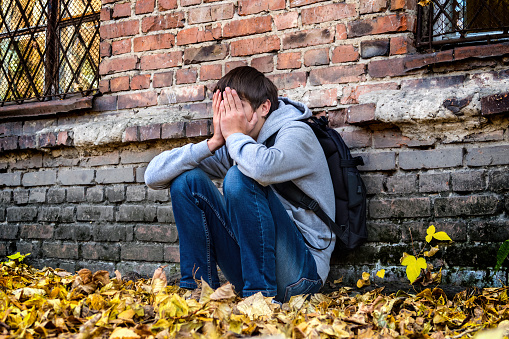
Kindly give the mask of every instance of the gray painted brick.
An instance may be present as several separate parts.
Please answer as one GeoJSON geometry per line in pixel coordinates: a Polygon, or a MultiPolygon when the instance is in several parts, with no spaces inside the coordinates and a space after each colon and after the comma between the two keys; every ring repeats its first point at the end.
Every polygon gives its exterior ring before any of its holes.
{"type": "Polygon", "coordinates": [[[121,163],[125,164],[138,163],[147,163],[151,161],[154,157],[161,153],[161,151],[157,149],[153,148],[150,148],[150,149],[140,152],[133,151],[129,150],[122,151],[120,155],[121,159],[121,163]]]}
{"type": "Polygon", "coordinates": [[[365,184],[367,192],[367,194],[376,194],[383,193],[384,191],[384,184],[385,176],[383,175],[362,175],[362,178],[365,184]]]}
{"type": "Polygon", "coordinates": [[[107,186],[105,190],[105,194],[108,201],[111,202],[120,202],[125,200],[125,186],[123,185],[115,185],[111,186],[107,186]]]}
{"type": "Polygon", "coordinates": [[[101,169],[96,171],[96,182],[101,184],[122,183],[130,183],[134,182],[134,168],[117,168],[115,169],[101,169]]]}
{"type": "Polygon", "coordinates": [[[467,153],[465,157],[466,165],[475,167],[482,166],[504,165],[509,164],[509,146],[494,146],[490,147],[467,148],[467,153]]]}
{"type": "Polygon", "coordinates": [[[419,175],[419,191],[423,193],[433,193],[438,192],[449,191],[450,187],[450,173],[424,173],[419,175]]]}
{"type": "Polygon", "coordinates": [[[365,164],[364,166],[360,166],[357,168],[361,171],[375,171],[392,170],[396,169],[396,152],[382,152],[380,153],[360,153],[352,154],[352,156],[361,156],[363,159],[365,164]]]}
{"type": "Polygon", "coordinates": [[[74,225],[58,225],[55,230],[54,235],[54,239],[59,240],[90,241],[92,237],[91,230],[91,225],[78,225],[72,224],[74,225]]]}
{"type": "Polygon", "coordinates": [[[21,184],[21,173],[0,173],[0,186],[20,186],[21,184]]]}
{"type": "Polygon", "coordinates": [[[11,202],[12,196],[12,190],[4,189],[2,190],[0,190],[0,203],[4,203],[8,204],[11,202]]]}
{"type": "Polygon", "coordinates": [[[380,242],[397,243],[401,241],[401,236],[402,232],[399,224],[388,222],[367,222],[368,232],[368,242],[380,242]]]}
{"type": "Polygon", "coordinates": [[[82,162],[82,164],[88,167],[100,166],[109,165],[115,165],[119,163],[119,151],[115,151],[104,155],[91,157],[82,162]]]}
{"type": "Polygon", "coordinates": [[[85,188],[83,187],[71,187],[66,189],[67,191],[67,202],[84,202],[85,200],[85,188]]]}
{"type": "Polygon", "coordinates": [[[508,190],[509,188],[509,171],[505,170],[496,170],[498,171],[493,171],[489,173],[489,189],[494,191],[503,190],[508,190]]]}
{"type": "Polygon", "coordinates": [[[151,261],[164,261],[163,248],[163,244],[130,244],[121,247],[121,260],[128,260],[151,261]]]}
{"type": "Polygon", "coordinates": [[[63,188],[49,188],[47,192],[47,202],[49,203],[56,204],[63,203],[65,200],[66,190],[63,188]]]}
{"type": "Polygon", "coordinates": [[[469,171],[465,172],[454,172],[451,174],[452,178],[451,183],[452,181],[452,187],[453,191],[462,192],[478,191],[485,189],[484,171],[469,171]]]}
{"type": "Polygon", "coordinates": [[[97,260],[120,261],[120,248],[118,244],[98,243],[86,243],[81,246],[82,256],[83,259],[97,260]]]}
{"type": "Polygon", "coordinates": [[[8,207],[7,210],[7,221],[10,222],[31,221],[34,221],[37,215],[37,208],[33,207],[8,207]]]}
{"type": "Polygon", "coordinates": [[[95,187],[91,187],[87,188],[86,193],[86,200],[89,202],[96,202],[94,203],[103,202],[104,200],[104,191],[102,186],[93,186],[95,187]]]}
{"type": "Polygon", "coordinates": [[[434,211],[435,216],[440,217],[471,215],[491,215],[497,213],[502,203],[500,199],[496,196],[478,195],[473,195],[471,196],[458,196],[452,197],[436,198],[434,202],[434,211]]]}
{"type": "Polygon", "coordinates": [[[27,204],[29,200],[29,190],[14,190],[13,193],[13,199],[16,204],[21,205],[27,204]]]}
{"type": "Polygon", "coordinates": [[[431,215],[431,202],[429,198],[396,198],[398,199],[376,200],[369,201],[369,213],[370,217],[375,219],[384,218],[418,217],[425,217],[431,215]]]}
{"type": "Polygon", "coordinates": [[[56,170],[45,170],[47,171],[29,172],[24,174],[22,180],[23,186],[33,186],[54,185],[56,182],[56,170]]]}
{"type": "Polygon", "coordinates": [[[139,241],[156,242],[160,242],[173,243],[177,241],[178,237],[177,230],[175,226],[169,225],[137,225],[134,231],[135,239],[139,241]]]}
{"type": "Polygon", "coordinates": [[[144,176],[146,169],[146,167],[140,167],[136,168],[136,182],[139,183],[145,183],[144,176]]]}
{"type": "Polygon", "coordinates": [[[470,240],[475,241],[498,242],[502,240],[509,239],[509,220],[476,220],[469,222],[468,232],[470,237],[470,240]]]}
{"type": "Polygon", "coordinates": [[[85,185],[92,184],[94,180],[95,172],[94,170],[59,170],[58,175],[58,180],[61,185],[85,185]]]}
{"type": "Polygon", "coordinates": [[[21,227],[20,234],[21,238],[26,239],[48,239],[52,238],[54,231],[54,226],[50,225],[34,224],[36,225],[22,225],[21,227]]]}
{"type": "Polygon", "coordinates": [[[175,223],[175,221],[172,206],[160,206],[158,207],[157,208],[157,221],[163,223],[175,223]]]}
{"type": "Polygon", "coordinates": [[[149,188],[148,190],[147,188],[147,200],[151,202],[165,202],[169,201],[169,189],[155,190],[149,188]]]}
{"type": "Polygon", "coordinates": [[[96,225],[93,230],[93,237],[94,241],[102,241],[111,242],[126,241],[126,227],[122,225],[96,225]]]}
{"type": "Polygon", "coordinates": [[[391,176],[387,178],[387,189],[388,193],[393,193],[397,194],[406,193],[413,193],[417,191],[417,178],[416,174],[409,174],[407,175],[399,175],[391,176]]]}
{"type": "Polygon", "coordinates": [[[75,221],[74,217],[74,213],[75,207],[71,206],[67,207],[65,207],[62,209],[61,218],[61,222],[73,222],[75,221]]]}
{"type": "Polygon", "coordinates": [[[40,256],[40,242],[38,241],[18,241],[16,244],[16,251],[18,251],[21,253],[31,253],[31,256],[28,258],[32,257],[33,258],[40,256]]]}
{"type": "Polygon", "coordinates": [[[0,228],[0,239],[16,239],[18,238],[19,226],[17,225],[12,225],[6,224],[8,225],[2,225],[0,228]]]}
{"type": "Polygon", "coordinates": [[[147,206],[145,207],[144,216],[144,221],[153,222],[155,222],[157,218],[157,206],[147,206]]]}
{"type": "Polygon", "coordinates": [[[30,191],[29,202],[32,203],[44,203],[46,200],[46,189],[44,188],[39,188],[37,189],[31,189],[30,191]]]}
{"type": "Polygon", "coordinates": [[[42,253],[45,258],[50,258],[71,259],[78,259],[79,255],[79,245],[75,243],[57,242],[44,242],[42,245],[42,253]]]}
{"type": "Polygon", "coordinates": [[[117,221],[144,221],[145,219],[145,206],[137,205],[121,205],[119,208],[117,217],[117,221]]]}
{"type": "Polygon", "coordinates": [[[43,207],[40,209],[39,216],[39,221],[55,222],[59,221],[61,216],[61,207],[43,207]]]}
{"type": "Polygon", "coordinates": [[[138,186],[128,186],[126,190],[126,201],[132,202],[136,202],[143,201],[146,199],[146,187],[141,185],[136,185],[138,186]]]}
{"type": "Polygon", "coordinates": [[[165,245],[164,250],[164,258],[165,262],[178,263],[180,263],[180,251],[178,246],[171,246],[165,245]]]}
{"type": "Polygon", "coordinates": [[[79,221],[114,221],[114,208],[111,206],[98,206],[82,205],[78,205],[76,213],[76,219],[79,221]]]}
{"type": "MultiPolygon", "coordinates": [[[[5,221],[5,215],[6,213],[4,208],[0,208],[0,221],[3,221],[1,222],[5,221]]],[[[1,229],[0,231],[1,233],[1,229]]]]}
{"type": "Polygon", "coordinates": [[[429,168],[444,168],[460,166],[462,165],[463,153],[463,148],[448,148],[446,149],[425,150],[411,151],[404,151],[399,153],[399,167],[406,170],[414,169],[429,168]]]}

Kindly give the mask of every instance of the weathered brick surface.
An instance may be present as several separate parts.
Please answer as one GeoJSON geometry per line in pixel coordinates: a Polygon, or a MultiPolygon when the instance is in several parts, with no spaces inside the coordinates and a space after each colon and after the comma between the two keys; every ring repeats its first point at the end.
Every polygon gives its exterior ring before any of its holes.
{"type": "Polygon", "coordinates": [[[42,255],[45,257],[50,258],[73,259],[79,259],[79,245],[75,243],[57,242],[44,242],[42,245],[42,255]]]}
{"type": "Polygon", "coordinates": [[[503,190],[509,190],[509,172],[505,170],[497,170],[489,173],[489,189],[494,191],[503,190]]]}
{"type": "Polygon", "coordinates": [[[121,247],[121,260],[136,260],[153,262],[154,261],[164,261],[163,244],[131,244],[133,245],[121,247]]]}
{"type": "Polygon", "coordinates": [[[100,243],[87,243],[81,246],[81,250],[82,258],[84,259],[99,260],[116,261],[120,260],[120,248],[118,244],[100,243]]]}
{"type": "Polygon", "coordinates": [[[20,226],[16,225],[3,225],[0,229],[0,238],[3,239],[17,239],[20,226]]]}
{"type": "Polygon", "coordinates": [[[21,184],[21,173],[0,173],[0,185],[3,186],[20,186],[21,184]]]}
{"type": "Polygon", "coordinates": [[[432,193],[448,191],[450,188],[450,173],[423,173],[419,175],[419,191],[423,193],[432,193]]]}
{"type": "Polygon", "coordinates": [[[469,236],[472,241],[498,242],[502,239],[509,239],[509,220],[473,220],[469,222],[469,226],[468,230],[469,236]]]}
{"type": "Polygon", "coordinates": [[[71,225],[60,225],[55,229],[54,234],[54,238],[58,240],[66,240],[83,241],[87,241],[91,240],[92,236],[91,231],[91,225],[79,225],[73,224],[71,225]]]}
{"type": "Polygon", "coordinates": [[[125,183],[129,183],[134,182],[134,172],[132,168],[117,168],[113,169],[101,169],[96,171],[96,182],[102,184],[125,183]]]}
{"type": "Polygon", "coordinates": [[[95,170],[59,170],[58,175],[58,182],[62,185],[87,185],[92,184],[95,174],[95,170]]]}
{"type": "Polygon", "coordinates": [[[125,186],[123,185],[113,185],[111,186],[107,186],[105,189],[105,193],[106,199],[110,202],[119,202],[124,201],[125,197],[125,186]]]}
{"type": "Polygon", "coordinates": [[[426,217],[431,215],[431,202],[429,198],[396,198],[398,199],[375,200],[371,200],[369,203],[369,216],[374,219],[387,218],[422,217],[426,217]]]}
{"type": "Polygon", "coordinates": [[[362,178],[365,184],[366,188],[367,194],[378,194],[384,192],[384,184],[385,176],[383,175],[378,175],[374,174],[376,175],[362,175],[362,178]]]}
{"type": "Polygon", "coordinates": [[[29,172],[24,174],[22,180],[22,186],[33,186],[50,185],[54,185],[56,182],[56,176],[57,170],[45,170],[47,171],[29,172]]]}
{"type": "Polygon", "coordinates": [[[175,223],[175,221],[172,207],[170,206],[161,206],[157,207],[157,221],[163,223],[175,223]]]}
{"type": "Polygon", "coordinates": [[[361,64],[362,65],[344,66],[335,66],[326,68],[312,69],[309,76],[309,83],[314,86],[326,84],[331,84],[346,83],[355,82],[361,80],[361,76],[365,73],[365,66],[361,64]]]}
{"type": "Polygon", "coordinates": [[[401,175],[391,176],[387,178],[387,191],[390,193],[401,194],[405,194],[417,192],[417,174],[408,174],[406,175],[401,175]]]}
{"type": "Polygon", "coordinates": [[[490,215],[496,213],[501,205],[501,201],[497,196],[485,195],[473,195],[468,197],[460,196],[456,196],[440,198],[435,199],[434,204],[434,208],[435,216],[440,217],[463,216],[490,215]]]}
{"type": "Polygon", "coordinates": [[[65,201],[65,198],[66,192],[64,188],[49,188],[47,192],[47,202],[51,204],[56,204],[61,203],[65,201]]]}
{"type": "Polygon", "coordinates": [[[87,188],[86,193],[86,199],[87,201],[92,203],[96,203],[104,201],[104,191],[103,187],[99,186],[97,186],[93,187],[87,188]]]}
{"type": "Polygon", "coordinates": [[[144,201],[146,197],[146,187],[143,185],[139,185],[135,186],[128,186],[126,189],[126,201],[131,202],[135,202],[144,201]]]}
{"type": "Polygon", "coordinates": [[[18,205],[24,205],[28,203],[29,201],[29,190],[26,190],[18,189],[14,191],[13,192],[13,201],[18,205]]]}
{"type": "Polygon", "coordinates": [[[506,155],[509,154],[509,146],[494,146],[490,147],[483,147],[467,148],[467,153],[465,156],[466,165],[475,167],[484,166],[502,165],[509,164],[509,157],[506,155]]]}
{"type": "Polygon", "coordinates": [[[114,221],[114,210],[112,206],[103,206],[83,205],[79,204],[76,209],[76,217],[78,221],[114,221]]]}
{"type": "Polygon", "coordinates": [[[127,234],[132,228],[121,225],[97,225],[93,230],[92,234],[94,241],[100,241],[113,242],[126,241],[131,236],[127,234]]]}
{"type": "Polygon", "coordinates": [[[54,231],[54,226],[48,225],[34,224],[36,225],[22,225],[20,228],[20,237],[23,239],[52,239],[54,231]]]}
{"type": "Polygon", "coordinates": [[[178,240],[177,230],[175,226],[167,225],[137,225],[135,228],[135,239],[140,241],[153,242],[161,242],[172,243],[178,240]]]}
{"type": "Polygon", "coordinates": [[[483,190],[485,187],[485,179],[483,171],[469,171],[465,172],[454,172],[451,174],[452,180],[451,179],[453,191],[462,192],[469,192],[483,190]]]}
{"type": "Polygon", "coordinates": [[[432,168],[443,168],[456,167],[462,165],[463,156],[463,152],[462,148],[449,148],[447,149],[440,149],[425,151],[408,151],[400,152],[399,157],[399,165],[402,169],[411,170],[409,169],[432,168]]]}
{"type": "Polygon", "coordinates": [[[6,210],[6,218],[8,222],[34,221],[36,219],[37,213],[37,208],[33,207],[8,207],[6,210]]]}
{"type": "Polygon", "coordinates": [[[85,200],[85,188],[83,187],[69,187],[71,188],[67,188],[66,198],[68,203],[69,202],[73,203],[84,202],[85,200]]]}
{"type": "Polygon", "coordinates": [[[353,153],[352,156],[361,156],[364,161],[364,165],[357,168],[362,171],[373,171],[392,170],[396,169],[396,152],[383,152],[381,153],[363,153],[361,154],[353,153]]]}

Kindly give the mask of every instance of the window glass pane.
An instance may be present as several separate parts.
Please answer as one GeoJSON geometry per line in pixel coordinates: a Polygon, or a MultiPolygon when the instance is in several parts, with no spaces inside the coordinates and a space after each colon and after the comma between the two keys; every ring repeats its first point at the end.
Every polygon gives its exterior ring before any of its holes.
{"type": "Polygon", "coordinates": [[[101,0],[61,0],[60,5],[61,16],[61,20],[66,20],[79,17],[86,15],[92,14],[100,11],[101,7],[101,0]]]}
{"type": "Polygon", "coordinates": [[[0,7],[2,11],[2,15],[5,19],[5,21],[0,19],[1,25],[0,33],[4,33],[8,31],[14,32],[26,28],[39,26],[43,26],[47,24],[46,10],[47,4],[47,0],[21,0],[17,1],[9,0],[0,0],[0,7]]]}

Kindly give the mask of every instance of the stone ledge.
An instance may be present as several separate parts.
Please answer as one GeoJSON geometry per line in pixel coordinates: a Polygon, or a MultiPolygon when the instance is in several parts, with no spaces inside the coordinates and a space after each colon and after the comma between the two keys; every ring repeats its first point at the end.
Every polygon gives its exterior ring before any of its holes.
{"type": "Polygon", "coordinates": [[[78,97],[60,100],[56,100],[40,102],[34,102],[19,104],[14,104],[2,107],[0,107],[0,120],[9,118],[30,117],[45,115],[49,115],[83,109],[91,109],[92,107],[93,96],[87,96],[85,97],[78,97]]]}

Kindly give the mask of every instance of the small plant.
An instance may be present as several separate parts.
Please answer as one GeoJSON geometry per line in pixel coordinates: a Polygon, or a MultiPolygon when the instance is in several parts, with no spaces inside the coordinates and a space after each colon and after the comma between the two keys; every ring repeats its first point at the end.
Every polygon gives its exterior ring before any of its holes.
{"type": "MultiPolygon", "coordinates": [[[[431,257],[439,251],[438,245],[436,246],[432,246],[429,251],[422,251],[417,255],[410,255],[405,252],[400,261],[403,266],[406,266],[406,275],[412,285],[421,275],[423,269],[424,272],[421,284],[425,286],[433,282],[440,282],[441,278],[441,271],[437,273],[432,273],[433,266],[426,261],[425,257],[431,257]],[[420,256],[422,252],[424,256],[420,256]]],[[[433,240],[442,241],[452,241],[452,240],[447,233],[442,231],[436,232],[435,225],[430,225],[427,230],[427,234],[425,239],[428,244],[433,240]]]]}
{"type": "Polygon", "coordinates": [[[497,262],[494,271],[494,273],[498,272],[500,269],[502,264],[509,254],[509,239],[508,239],[501,245],[497,253],[497,262]]]}
{"type": "Polygon", "coordinates": [[[6,257],[10,260],[0,263],[10,267],[14,267],[20,263],[25,259],[25,257],[29,256],[32,253],[23,254],[25,255],[20,254],[20,252],[18,252],[14,254],[6,257]]]}

